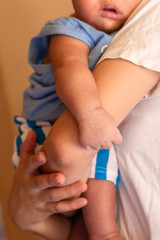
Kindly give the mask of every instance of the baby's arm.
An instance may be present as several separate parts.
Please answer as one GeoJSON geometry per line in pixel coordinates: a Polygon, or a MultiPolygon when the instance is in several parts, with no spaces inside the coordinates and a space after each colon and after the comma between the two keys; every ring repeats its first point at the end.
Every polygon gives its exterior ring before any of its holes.
{"type": "Polygon", "coordinates": [[[80,139],[81,145],[87,149],[90,148],[99,149],[100,147],[105,148],[110,148],[113,143],[117,144],[121,142],[121,137],[116,127],[114,119],[106,112],[102,106],[98,93],[96,84],[92,73],[88,67],[88,60],[89,48],[86,44],[81,41],[71,37],[58,35],[52,37],[50,44],[49,54],[51,62],[53,67],[56,84],[56,91],[61,100],[63,101],[75,118],[77,120],[80,133],[80,139]]]}

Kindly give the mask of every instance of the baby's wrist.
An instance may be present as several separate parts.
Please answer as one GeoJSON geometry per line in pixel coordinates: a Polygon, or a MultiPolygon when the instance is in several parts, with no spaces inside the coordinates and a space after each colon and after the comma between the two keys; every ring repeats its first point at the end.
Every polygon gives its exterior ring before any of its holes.
{"type": "Polygon", "coordinates": [[[79,123],[87,120],[90,118],[93,118],[99,114],[101,110],[105,110],[104,109],[101,104],[96,104],[98,105],[91,105],[87,107],[85,107],[81,113],[80,113],[78,118],[77,119],[77,120],[79,123]]]}

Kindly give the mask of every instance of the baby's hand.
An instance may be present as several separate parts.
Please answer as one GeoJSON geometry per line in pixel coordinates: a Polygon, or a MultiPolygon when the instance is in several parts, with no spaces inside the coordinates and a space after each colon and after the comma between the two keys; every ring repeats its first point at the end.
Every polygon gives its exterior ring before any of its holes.
{"type": "Polygon", "coordinates": [[[100,148],[107,149],[111,148],[112,144],[120,144],[122,141],[122,136],[121,136],[117,127],[115,121],[110,114],[105,111],[102,107],[98,108],[90,111],[83,116],[83,118],[78,121],[80,133],[80,142],[83,147],[88,150],[92,148],[92,149],[99,150],[100,148]]]}

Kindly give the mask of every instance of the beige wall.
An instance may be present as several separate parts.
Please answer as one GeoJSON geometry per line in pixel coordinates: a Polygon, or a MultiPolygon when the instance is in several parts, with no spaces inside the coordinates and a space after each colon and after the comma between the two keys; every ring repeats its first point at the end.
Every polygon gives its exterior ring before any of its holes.
{"type": "Polygon", "coordinates": [[[14,170],[11,165],[12,143],[13,137],[16,133],[16,129],[12,121],[14,114],[20,114],[22,105],[22,94],[24,89],[28,84],[27,79],[32,70],[27,63],[27,54],[30,38],[39,32],[44,23],[48,20],[61,16],[67,16],[73,11],[70,0],[13,0],[1,0],[0,3],[0,73],[0,152],[1,156],[0,163],[0,200],[3,206],[3,211],[7,235],[8,240],[22,239],[24,240],[39,239],[39,238],[30,234],[22,232],[13,225],[7,214],[7,198],[14,172],[14,170]]]}

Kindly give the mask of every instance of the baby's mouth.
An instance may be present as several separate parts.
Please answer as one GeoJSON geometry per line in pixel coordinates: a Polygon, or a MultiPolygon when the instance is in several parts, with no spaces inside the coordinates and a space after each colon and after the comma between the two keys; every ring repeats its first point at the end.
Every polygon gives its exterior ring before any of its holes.
{"type": "Polygon", "coordinates": [[[114,8],[107,7],[109,8],[105,7],[104,6],[103,11],[107,11],[115,13],[117,13],[117,10],[114,8]]]}
{"type": "Polygon", "coordinates": [[[121,13],[120,12],[116,7],[117,6],[106,4],[108,5],[103,6],[103,8],[101,10],[101,16],[106,18],[115,19],[115,20],[119,18],[120,18],[121,13]]]}

